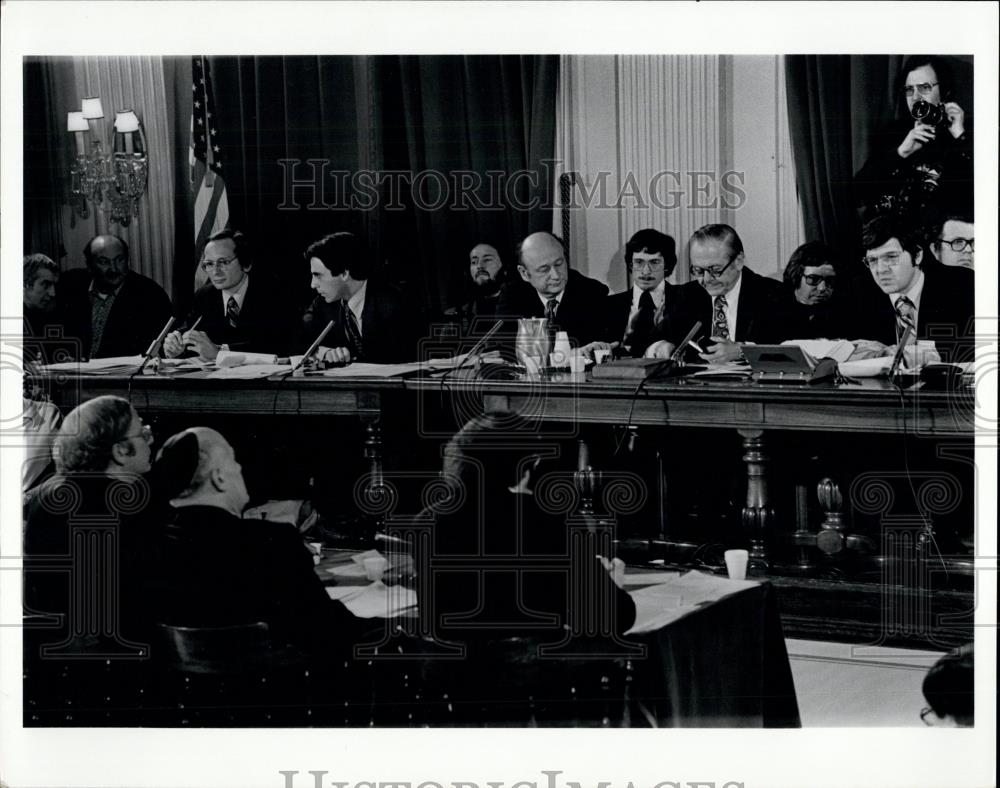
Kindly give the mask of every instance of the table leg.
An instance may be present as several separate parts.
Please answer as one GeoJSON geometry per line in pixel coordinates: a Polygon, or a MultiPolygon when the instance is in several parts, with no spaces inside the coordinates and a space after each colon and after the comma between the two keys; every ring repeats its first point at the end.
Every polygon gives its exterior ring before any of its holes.
{"type": "Polygon", "coordinates": [[[384,531],[385,515],[384,496],[391,494],[384,484],[383,469],[383,443],[381,431],[380,420],[378,416],[362,416],[366,434],[363,446],[364,457],[369,462],[369,470],[368,479],[364,492],[366,500],[366,510],[371,513],[372,523],[371,540],[374,544],[374,535],[384,531]]]}
{"type": "Polygon", "coordinates": [[[768,458],[764,451],[764,443],[763,430],[755,429],[741,430],[738,431],[743,438],[744,454],[743,459],[747,467],[747,495],[746,504],[742,511],[742,523],[747,532],[750,544],[748,570],[764,573],[770,571],[770,562],[766,546],[769,525],[774,516],[773,510],[769,505],[766,478],[766,465],[768,458]]]}

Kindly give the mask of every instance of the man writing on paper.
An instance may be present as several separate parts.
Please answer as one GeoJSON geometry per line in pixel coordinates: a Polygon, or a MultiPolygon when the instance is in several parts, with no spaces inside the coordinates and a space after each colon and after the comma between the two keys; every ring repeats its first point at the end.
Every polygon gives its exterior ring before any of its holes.
{"type": "Polygon", "coordinates": [[[398,363],[415,360],[416,342],[422,333],[419,319],[400,291],[390,285],[370,280],[369,252],[353,233],[339,232],[326,236],[309,246],[303,255],[310,268],[311,286],[318,294],[302,317],[300,341],[303,353],[332,319],[334,326],[314,356],[323,364],[343,364],[355,361],[374,363],[398,363]]]}
{"type": "Polygon", "coordinates": [[[200,265],[210,280],[195,293],[194,306],[187,322],[189,328],[186,332],[171,331],[164,340],[164,353],[169,358],[175,358],[187,351],[194,351],[202,358],[212,360],[216,358],[220,350],[244,351],[282,355],[289,352],[288,342],[291,331],[293,311],[276,282],[257,270],[250,274],[254,264],[253,250],[246,236],[240,231],[224,230],[211,236],[205,246],[200,265]]]}
{"type": "Polygon", "coordinates": [[[694,297],[690,308],[672,315],[664,333],[668,337],[647,348],[646,356],[668,358],[695,321],[701,321],[710,336],[701,358],[711,363],[721,363],[736,360],[741,356],[739,342],[765,343],[773,340],[769,326],[774,323],[770,316],[776,308],[781,288],[780,283],[757,274],[745,266],[745,255],[742,242],[735,229],[725,224],[708,224],[696,230],[689,243],[690,276],[700,284],[702,292],[694,297]]]}
{"type": "Polygon", "coordinates": [[[86,269],[67,270],[60,279],[58,296],[66,322],[67,335],[80,339],[82,354],[90,358],[142,355],[159,333],[171,315],[170,301],[162,287],[154,281],[131,270],[128,246],[124,240],[114,235],[97,235],[84,247],[86,269]]]}

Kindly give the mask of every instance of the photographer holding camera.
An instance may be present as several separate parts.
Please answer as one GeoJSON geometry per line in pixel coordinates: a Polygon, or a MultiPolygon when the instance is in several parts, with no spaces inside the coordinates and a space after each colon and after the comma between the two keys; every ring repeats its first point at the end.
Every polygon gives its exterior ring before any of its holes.
{"type": "Polygon", "coordinates": [[[973,179],[973,145],[966,112],[954,98],[955,85],[951,67],[945,58],[931,55],[909,56],[900,73],[897,96],[901,99],[898,113],[906,119],[882,135],[883,144],[875,146],[868,161],[856,177],[860,203],[866,219],[877,213],[906,214],[919,220],[943,200],[962,199],[966,191],[971,199],[973,179]]]}

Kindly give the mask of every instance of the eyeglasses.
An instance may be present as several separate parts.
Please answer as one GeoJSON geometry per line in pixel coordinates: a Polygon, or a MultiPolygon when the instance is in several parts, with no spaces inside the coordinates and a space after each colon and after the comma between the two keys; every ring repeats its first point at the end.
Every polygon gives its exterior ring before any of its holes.
{"type": "Polygon", "coordinates": [[[960,252],[965,251],[967,248],[974,251],[974,238],[965,238],[957,237],[953,239],[947,240],[942,238],[938,239],[941,244],[950,246],[953,251],[960,252]]]}
{"type": "Polygon", "coordinates": [[[927,706],[922,709],[919,716],[924,725],[930,726],[934,726],[934,722],[928,719],[929,716],[934,713],[931,707],[927,706]]]}
{"type": "Polygon", "coordinates": [[[925,97],[929,95],[933,87],[938,85],[940,83],[921,83],[916,85],[906,85],[904,88],[904,94],[908,97],[912,97],[915,91],[923,97],[925,97]]]}
{"type": "Polygon", "coordinates": [[[235,256],[231,258],[222,258],[214,260],[206,260],[201,263],[202,271],[209,272],[213,270],[223,270],[239,258],[235,256]]]}
{"type": "Polygon", "coordinates": [[[718,279],[735,261],[737,257],[733,257],[723,268],[716,270],[717,269],[704,268],[693,266],[690,267],[690,273],[695,278],[702,278],[706,276],[709,276],[714,279],[718,279]]]}
{"type": "Polygon", "coordinates": [[[632,263],[632,268],[638,270],[645,268],[647,270],[653,272],[662,270],[664,266],[664,260],[639,260],[632,263]]]}
{"type": "Polygon", "coordinates": [[[832,275],[828,276],[812,274],[802,275],[802,280],[811,287],[816,287],[822,282],[831,288],[836,284],[836,276],[832,275]]]}
{"type": "Polygon", "coordinates": [[[867,256],[863,258],[863,262],[868,268],[873,269],[881,262],[890,268],[894,268],[898,265],[903,253],[894,251],[875,256],[867,256]]]}
{"type": "Polygon", "coordinates": [[[153,432],[151,426],[143,424],[139,433],[131,435],[127,435],[117,442],[122,442],[130,440],[134,438],[142,438],[148,443],[152,443],[154,438],[153,432]]]}

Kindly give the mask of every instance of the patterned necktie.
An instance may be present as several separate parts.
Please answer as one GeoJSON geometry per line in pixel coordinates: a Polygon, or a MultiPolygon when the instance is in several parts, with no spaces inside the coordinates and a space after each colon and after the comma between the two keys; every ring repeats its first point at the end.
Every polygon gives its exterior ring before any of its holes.
{"type": "Polygon", "coordinates": [[[544,316],[548,320],[553,322],[556,318],[556,313],[559,306],[558,299],[552,298],[547,301],[544,316]]]}
{"type": "Polygon", "coordinates": [[[628,339],[625,343],[631,350],[633,356],[641,357],[651,342],[654,324],[655,305],[650,291],[644,290],[640,297],[637,311],[631,325],[628,339]]]}
{"type": "Polygon", "coordinates": [[[344,327],[344,332],[354,361],[363,359],[363,345],[361,333],[357,318],[352,309],[350,309],[346,300],[341,300],[342,314],[342,323],[344,327]]]}
{"type": "Polygon", "coordinates": [[[235,297],[230,296],[227,302],[226,309],[226,318],[230,327],[235,328],[237,327],[240,310],[235,297]]]}
{"type": "MultiPolygon", "coordinates": [[[[916,310],[914,303],[907,296],[903,295],[896,301],[895,308],[897,319],[897,341],[901,338],[907,327],[917,328],[914,321],[916,310]]],[[[914,342],[916,339],[915,334],[911,338],[914,342]]]]}
{"type": "Polygon", "coordinates": [[[727,308],[728,304],[725,295],[720,295],[715,298],[713,317],[712,336],[727,339],[730,337],[727,317],[727,308]]]}

